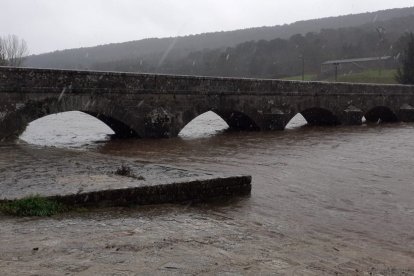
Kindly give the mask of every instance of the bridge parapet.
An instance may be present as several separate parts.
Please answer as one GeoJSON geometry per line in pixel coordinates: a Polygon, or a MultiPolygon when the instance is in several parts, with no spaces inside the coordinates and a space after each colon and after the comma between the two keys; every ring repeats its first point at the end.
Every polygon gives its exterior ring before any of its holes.
{"type": "Polygon", "coordinates": [[[11,88],[15,92],[21,91],[46,89],[60,93],[62,88],[71,86],[72,91],[88,93],[92,91],[103,93],[113,92],[118,93],[181,93],[202,94],[206,93],[215,94],[233,94],[248,95],[253,94],[276,95],[341,95],[346,94],[351,95],[356,94],[390,95],[410,93],[414,95],[414,87],[405,85],[360,84],[317,82],[306,82],[266,79],[231,78],[217,77],[185,76],[166,75],[131,73],[113,72],[85,71],[26,68],[0,67],[0,92],[8,92],[11,88]]]}

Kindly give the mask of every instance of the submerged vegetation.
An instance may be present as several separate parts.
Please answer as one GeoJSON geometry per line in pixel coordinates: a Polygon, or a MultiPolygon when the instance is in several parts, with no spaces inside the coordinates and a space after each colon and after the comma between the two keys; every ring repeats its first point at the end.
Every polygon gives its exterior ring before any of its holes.
{"type": "Polygon", "coordinates": [[[18,200],[2,203],[0,203],[0,212],[7,215],[24,217],[28,217],[35,216],[42,217],[51,216],[69,210],[66,206],[56,201],[43,198],[39,196],[31,196],[18,200]]]}
{"type": "Polygon", "coordinates": [[[139,180],[144,180],[146,179],[142,176],[137,176],[135,175],[130,167],[126,165],[122,165],[113,173],[116,175],[133,178],[139,180]]]}
{"type": "Polygon", "coordinates": [[[125,165],[120,165],[122,166],[118,168],[114,173],[115,174],[121,176],[131,177],[135,175],[132,172],[131,168],[125,165]]]}

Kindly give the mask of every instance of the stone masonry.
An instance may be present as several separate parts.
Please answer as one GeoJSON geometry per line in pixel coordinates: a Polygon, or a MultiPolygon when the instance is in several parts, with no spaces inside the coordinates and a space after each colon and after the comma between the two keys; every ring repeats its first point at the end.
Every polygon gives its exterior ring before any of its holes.
{"type": "Polygon", "coordinates": [[[243,79],[145,74],[42,69],[0,67],[0,140],[13,140],[19,136],[30,122],[46,115],[68,111],[81,111],[94,116],[110,126],[119,137],[132,136],[156,138],[177,136],[188,123],[198,116],[208,111],[213,111],[226,121],[231,129],[240,130],[283,130],[288,123],[296,114],[301,113],[310,125],[361,124],[364,115],[367,121],[377,122],[379,120],[388,122],[401,121],[414,122],[414,86],[282,81],[278,80],[243,79]]]}

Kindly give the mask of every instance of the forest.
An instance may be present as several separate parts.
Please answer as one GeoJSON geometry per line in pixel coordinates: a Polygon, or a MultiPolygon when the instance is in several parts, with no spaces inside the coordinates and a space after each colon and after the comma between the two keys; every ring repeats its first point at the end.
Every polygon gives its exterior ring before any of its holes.
{"type": "Polygon", "coordinates": [[[61,51],[29,57],[27,61],[28,66],[56,68],[83,69],[153,73],[238,77],[283,78],[302,74],[303,60],[306,74],[319,74],[321,63],[327,60],[382,56],[391,56],[398,60],[404,44],[404,34],[414,30],[414,8],[391,10],[298,22],[288,25],[257,28],[227,32],[211,33],[192,36],[160,39],[152,39],[61,51]]]}

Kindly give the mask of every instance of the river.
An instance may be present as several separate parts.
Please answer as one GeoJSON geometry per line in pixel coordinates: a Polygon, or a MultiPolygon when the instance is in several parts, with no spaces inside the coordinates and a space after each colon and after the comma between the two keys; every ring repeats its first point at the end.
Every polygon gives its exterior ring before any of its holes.
{"type": "MultiPolygon", "coordinates": [[[[44,146],[97,152],[110,156],[118,156],[139,161],[173,165],[202,170],[253,175],[252,197],[225,204],[208,204],[190,212],[181,222],[192,226],[199,225],[198,231],[214,231],[208,235],[227,245],[222,257],[213,254],[210,261],[222,266],[222,271],[232,271],[231,262],[242,271],[261,271],[265,274],[275,268],[276,264],[268,260],[280,260],[278,269],[282,271],[310,273],[341,271],[374,270],[379,273],[393,272],[397,274],[414,268],[414,124],[403,123],[329,127],[308,127],[303,118],[296,117],[285,131],[269,132],[229,132],[225,123],[213,113],[208,113],[198,118],[185,128],[178,138],[154,140],[147,139],[113,140],[109,138],[112,131],[106,126],[85,114],[75,112],[49,116],[31,124],[21,138],[26,142],[44,146]],[[227,223],[204,225],[204,221],[219,213],[227,223]],[[243,235],[245,240],[236,242],[234,235],[243,235]],[[263,261],[247,262],[250,253],[252,260],[260,257],[263,261]],[[239,262],[246,262],[245,268],[239,262]]],[[[186,233],[176,221],[167,222],[162,214],[150,220],[156,233],[156,224],[178,231],[168,235],[181,237],[186,233]]],[[[167,261],[170,257],[181,272],[191,271],[178,265],[185,263],[178,256],[187,256],[184,249],[173,243],[177,255],[160,254],[167,261]]],[[[190,251],[200,259],[203,251],[209,252],[212,246],[200,246],[199,250],[190,251]]],[[[174,207],[174,217],[189,212],[183,207],[174,207]]]]}

